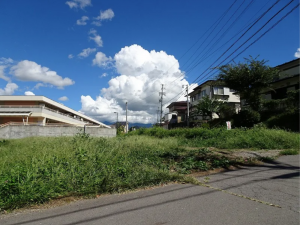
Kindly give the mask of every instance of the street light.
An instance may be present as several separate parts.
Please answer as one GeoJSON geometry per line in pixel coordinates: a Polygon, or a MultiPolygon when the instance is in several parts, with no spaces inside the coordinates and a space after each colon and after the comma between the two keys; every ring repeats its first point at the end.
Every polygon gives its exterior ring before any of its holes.
{"type": "Polygon", "coordinates": [[[117,117],[116,127],[117,129],[118,119],[118,112],[113,112],[116,113],[117,117]]]}

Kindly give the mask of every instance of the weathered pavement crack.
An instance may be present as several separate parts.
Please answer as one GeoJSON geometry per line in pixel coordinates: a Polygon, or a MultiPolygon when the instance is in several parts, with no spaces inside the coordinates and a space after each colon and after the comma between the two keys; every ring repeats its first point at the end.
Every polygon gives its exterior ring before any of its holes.
{"type": "Polygon", "coordinates": [[[267,202],[257,199],[245,196],[246,195],[237,194],[229,191],[214,187],[210,185],[204,184],[199,182],[199,185],[215,190],[219,191],[239,197],[253,201],[263,204],[274,207],[278,208],[282,208],[281,206],[267,202]]]}

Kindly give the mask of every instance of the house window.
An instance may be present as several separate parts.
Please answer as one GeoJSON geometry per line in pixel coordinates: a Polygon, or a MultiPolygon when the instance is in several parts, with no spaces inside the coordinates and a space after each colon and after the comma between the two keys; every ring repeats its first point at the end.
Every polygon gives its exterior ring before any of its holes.
{"type": "Polygon", "coordinates": [[[288,87],[287,90],[287,92],[292,91],[296,90],[295,89],[295,87],[293,85],[292,87],[288,87]]]}
{"type": "Polygon", "coordinates": [[[265,100],[271,100],[272,99],[271,94],[265,94],[264,97],[265,100]]]}
{"type": "Polygon", "coordinates": [[[213,87],[214,93],[216,95],[224,95],[224,88],[222,87],[213,87]]]}
{"type": "Polygon", "coordinates": [[[200,95],[201,97],[202,98],[206,96],[206,90],[202,90],[204,91],[201,91],[200,95]]]}

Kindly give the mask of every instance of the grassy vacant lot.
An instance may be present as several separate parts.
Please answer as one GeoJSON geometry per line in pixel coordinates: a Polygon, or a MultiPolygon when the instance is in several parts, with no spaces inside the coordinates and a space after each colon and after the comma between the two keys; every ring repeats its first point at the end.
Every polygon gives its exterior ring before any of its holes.
{"type": "Polygon", "coordinates": [[[167,131],[155,128],[151,129],[144,129],[130,133],[131,134],[109,139],[101,138],[90,138],[81,134],[74,137],[66,137],[50,138],[40,137],[15,140],[0,140],[0,210],[16,208],[35,203],[42,203],[54,198],[75,195],[87,195],[122,191],[150,185],[154,185],[171,181],[188,181],[184,175],[192,171],[206,170],[240,163],[240,159],[223,156],[216,151],[208,150],[207,146],[211,147],[231,149],[241,148],[264,149],[285,149],[284,154],[299,154],[299,134],[278,130],[255,129],[249,130],[242,130],[238,129],[229,131],[222,129],[192,129],[188,130],[182,129],[167,131]]]}

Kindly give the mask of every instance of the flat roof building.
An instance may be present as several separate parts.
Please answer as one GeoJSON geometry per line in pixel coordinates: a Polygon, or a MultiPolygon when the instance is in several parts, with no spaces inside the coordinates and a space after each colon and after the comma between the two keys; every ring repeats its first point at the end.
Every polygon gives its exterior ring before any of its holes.
{"type": "Polygon", "coordinates": [[[50,124],[54,125],[56,124],[83,127],[86,125],[97,126],[104,128],[110,128],[110,126],[104,124],[87,116],[48,98],[43,96],[0,96],[0,125],[8,123],[33,124],[46,125],[50,124]]]}

